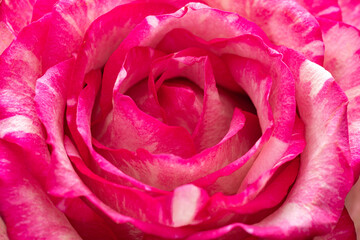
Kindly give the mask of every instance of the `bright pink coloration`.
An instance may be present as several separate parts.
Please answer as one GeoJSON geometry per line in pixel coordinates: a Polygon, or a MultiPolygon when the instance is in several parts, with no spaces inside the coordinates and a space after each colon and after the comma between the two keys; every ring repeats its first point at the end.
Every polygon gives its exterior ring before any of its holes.
{"type": "Polygon", "coordinates": [[[273,0],[275,1],[263,0],[254,1],[246,0],[228,0],[224,1],[220,0],[206,0],[205,2],[211,6],[214,7],[237,13],[260,26],[265,32],[272,42],[278,45],[284,45],[294,49],[302,53],[311,60],[321,64],[323,60],[324,45],[322,41],[319,25],[314,17],[295,1],[291,1],[273,0]]]}
{"type": "MultiPolygon", "coordinates": [[[[353,195],[349,196],[350,216],[344,206],[345,197],[359,173],[359,63],[360,35],[356,28],[339,21],[352,3],[343,1],[303,0],[290,1],[206,0],[206,4],[171,0],[141,1],[69,0],[8,3],[3,0],[0,7],[1,50],[6,49],[0,57],[0,237],[12,239],[58,238],[81,239],[254,239],[302,239],[355,238],[354,225],[350,219],[356,212],[353,195]],[[14,9],[24,6],[24,14],[20,18],[14,9]]],[[[354,21],[355,10],[346,21],[354,21]]]]}
{"type": "Polygon", "coordinates": [[[19,32],[26,26],[29,24],[32,16],[33,6],[35,1],[33,0],[25,1],[27,0],[22,0],[18,1],[0,1],[0,34],[1,38],[0,43],[0,54],[6,49],[14,38],[18,36],[19,32]]]}
{"type": "Polygon", "coordinates": [[[341,9],[342,14],[342,18],[345,24],[346,23],[352,25],[357,28],[360,29],[360,5],[359,1],[353,0],[339,0],[339,4],[341,9]]]}
{"type": "Polygon", "coordinates": [[[341,10],[337,0],[296,0],[296,2],[297,2],[305,8],[313,15],[317,17],[320,17],[330,19],[337,21],[341,21],[342,17],[341,14],[341,10]]]}
{"type": "Polygon", "coordinates": [[[349,193],[346,199],[346,207],[348,210],[349,214],[354,222],[355,228],[357,233],[359,233],[360,229],[360,207],[359,203],[360,199],[360,181],[357,181],[349,193]]]}
{"type": "Polygon", "coordinates": [[[346,96],[348,97],[349,103],[347,112],[349,129],[349,136],[352,159],[351,165],[355,172],[354,179],[356,180],[360,173],[360,127],[360,63],[360,30],[346,24],[323,19],[319,19],[323,33],[324,42],[328,46],[325,50],[325,57],[324,66],[334,77],[336,81],[345,92],[346,96]]]}

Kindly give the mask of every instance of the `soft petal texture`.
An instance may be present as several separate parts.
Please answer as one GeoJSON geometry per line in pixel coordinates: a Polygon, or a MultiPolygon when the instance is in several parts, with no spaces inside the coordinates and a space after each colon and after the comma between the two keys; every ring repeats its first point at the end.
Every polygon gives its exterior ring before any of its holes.
{"type": "Polygon", "coordinates": [[[342,18],[345,23],[352,25],[360,29],[360,5],[359,1],[355,0],[339,0],[339,4],[342,12],[342,18]]]}
{"type": "Polygon", "coordinates": [[[0,239],[5,240],[9,240],[8,235],[6,230],[6,226],[2,218],[0,218],[0,239]]]}
{"type": "Polygon", "coordinates": [[[296,0],[299,4],[303,6],[313,15],[317,17],[320,17],[335,20],[340,22],[342,18],[341,14],[341,10],[337,0],[296,0]]]}
{"type": "Polygon", "coordinates": [[[0,145],[0,177],[1,181],[0,190],[0,211],[7,227],[7,232],[10,238],[15,240],[19,239],[37,239],[35,238],[58,239],[59,235],[66,239],[81,239],[65,217],[53,204],[42,188],[38,181],[31,176],[26,168],[28,158],[33,154],[30,154],[14,144],[1,140],[0,145]]]}
{"type": "Polygon", "coordinates": [[[346,201],[346,207],[348,210],[350,216],[354,222],[356,231],[359,236],[360,228],[360,203],[359,205],[360,199],[360,181],[357,181],[347,196],[346,201]]]}
{"type": "Polygon", "coordinates": [[[313,238],[315,239],[313,240],[318,240],[325,239],[323,240],[332,239],[340,239],[355,240],[356,238],[356,232],[354,226],[354,224],[350,217],[346,208],[345,207],[340,218],[337,223],[335,228],[329,233],[323,236],[313,238]]]}
{"type": "Polygon", "coordinates": [[[272,42],[278,45],[284,45],[305,54],[306,57],[315,62],[321,64],[323,60],[324,45],[321,38],[321,33],[319,25],[314,17],[295,1],[291,1],[273,0],[275,1],[263,0],[254,1],[246,0],[228,0],[224,1],[220,0],[206,0],[205,2],[212,7],[216,7],[228,11],[235,12],[259,25],[265,32],[272,42]]]}
{"type": "Polygon", "coordinates": [[[57,195],[71,197],[86,194],[87,190],[72,167],[70,161],[67,156],[64,146],[64,118],[66,98],[66,86],[70,85],[67,80],[70,76],[72,72],[72,67],[74,63],[74,59],[69,60],[61,63],[49,69],[42,77],[37,80],[35,101],[38,115],[41,121],[44,125],[47,131],[47,143],[51,148],[51,155],[50,172],[48,177],[49,181],[47,182],[48,188],[48,192],[53,195],[57,195]]]}
{"type": "Polygon", "coordinates": [[[354,238],[354,229],[343,203],[346,194],[357,175],[357,127],[359,96],[357,86],[358,68],[353,67],[358,61],[357,30],[345,24],[336,24],[342,18],[336,1],[308,0],[288,1],[207,1],[211,5],[238,12],[262,26],[272,42],[258,26],[235,14],[213,9],[199,3],[192,3],[180,9],[187,1],[129,1],[75,0],[46,1],[40,0],[35,3],[32,18],[26,7],[24,17],[16,19],[23,23],[25,18],[35,21],[17,36],[8,23],[0,22],[0,34],[5,33],[0,48],[7,48],[0,58],[0,149],[1,160],[0,213],[11,239],[54,238],[60,236],[70,239],[116,239],[118,235],[125,239],[167,239],[304,238],[321,234],[321,238],[354,238]],[[170,119],[174,109],[190,106],[194,98],[197,102],[193,109],[195,118],[181,123],[189,114],[170,119]],[[349,103],[347,112],[347,98],[329,73],[314,62],[322,65],[325,41],[325,68],[331,72],[338,84],[346,90],[349,103]],[[335,54],[335,47],[350,44],[342,54],[335,54]],[[285,47],[277,47],[273,44],[283,44],[304,54],[308,59],[285,47]],[[349,151],[346,115],[349,119],[351,156],[349,151]],[[229,101],[228,90],[241,97],[229,101]],[[186,88],[188,81],[197,87],[186,88]],[[334,40],[341,31],[339,44],[334,40]],[[16,37],[14,44],[6,47],[16,37]],[[329,42],[335,46],[326,48],[329,42]]]}
{"type": "Polygon", "coordinates": [[[25,26],[27,26],[30,22],[32,15],[33,6],[35,2],[34,0],[21,0],[19,1],[0,1],[0,34],[1,38],[0,43],[0,54],[9,46],[11,42],[25,26]],[[21,14],[18,13],[21,12],[21,14]]]}
{"type": "Polygon", "coordinates": [[[351,165],[354,171],[354,179],[356,180],[360,173],[360,30],[346,24],[324,19],[319,19],[323,34],[324,41],[326,46],[325,53],[324,67],[333,75],[336,81],[345,92],[348,98],[349,102],[347,113],[349,128],[349,138],[352,157],[351,165]]]}
{"type": "Polygon", "coordinates": [[[0,44],[0,54],[8,47],[15,37],[14,33],[12,32],[10,28],[6,23],[1,21],[0,24],[0,33],[1,37],[0,44]]]}
{"type": "Polygon", "coordinates": [[[48,18],[43,19],[28,26],[20,33],[17,40],[0,56],[0,137],[7,141],[15,143],[35,153],[34,157],[29,159],[29,170],[39,178],[43,180],[47,173],[49,158],[48,149],[45,142],[44,133],[37,115],[33,98],[35,94],[35,84],[37,79],[41,74],[41,55],[48,28],[48,18]]]}

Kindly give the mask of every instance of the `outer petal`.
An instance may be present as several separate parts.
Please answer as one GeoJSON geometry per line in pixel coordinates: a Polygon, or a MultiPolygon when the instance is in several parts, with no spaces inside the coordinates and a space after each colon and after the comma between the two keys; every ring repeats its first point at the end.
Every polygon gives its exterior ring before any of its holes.
{"type": "Polygon", "coordinates": [[[322,31],[325,44],[325,55],[324,66],[334,77],[336,81],[345,92],[349,100],[348,110],[347,114],[349,127],[349,138],[352,157],[351,165],[354,170],[354,179],[356,180],[360,173],[360,31],[353,27],[343,23],[322,19],[318,19],[321,26],[322,31]]]}
{"type": "Polygon", "coordinates": [[[32,16],[33,6],[35,2],[35,0],[20,0],[18,1],[2,1],[0,5],[0,21],[3,22],[8,25],[8,26],[11,30],[16,35],[26,26],[29,24],[32,16]]]}
{"type": "Polygon", "coordinates": [[[69,223],[65,217],[52,203],[37,181],[31,176],[26,168],[26,161],[32,155],[14,144],[8,143],[0,139],[0,212],[6,224],[9,237],[14,240],[21,239],[58,239],[59,235],[66,239],[81,239],[69,223]]]}
{"type": "Polygon", "coordinates": [[[2,54],[4,50],[8,47],[15,37],[15,35],[14,34],[6,23],[2,21],[0,21],[0,33],[1,37],[0,44],[0,54],[2,54]]]}
{"type": "Polygon", "coordinates": [[[218,0],[206,0],[205,2],[211,6],[219,8],[228,11],[235,12],[259,25],[267,34],[271,41],[278,45],[284,45],[302,53],[309,59],[317,63],[322,64],[323,58],[324,46],[321,38],[321,34],[319,26],[316,20],[313,16],[297,3],[293,1],[271,0],[260,0],[256,1],[246,0],[230,0],[226,1],[218,0]]]}
{"type": "Polygon", "coordinates": [[[21,0],[17,1],[0,1],[0,37],[1,35],[0,44],[0,54],[9,46],[12,41],[18,34],[23,28],[29,24],[32,16],[33,5],[36,0],[21,0]]]}
{"type": "Polygon", "coordinates": [[[43,19],[28,26],[20,33],[17,40],[0,56],[0,137],[10,142],[16,143],[26,149],[30,150],[34,153],[34,157],[28,159],[29,168],[36,176],[43,180],[47,173],[49,157],[48,149],[45,142],[43,130],[40,122],[38,119],[33,99],[35,92],[35,83],[37,79],[41,74],[41,56],[48,28],[48,18],[43,19]]]}
{"type": "Polygon", "coordinates": [[[360,181],[356,181],[358,182],[353,186],[346,199],[345,205],[349,212],[350,217],[351,217],[354,222],[356,231],[359,236],[360,232],[360,186],[360,181]]]}
{"type": "Polygon", "coordinates": [[[0,218],[0,239],[3,240],[9,240],[7,232],[6,226],[2,218],[0,218]]]}
{"type": "Polygon", "coordinates": [[[356,0],[339,0],[339,4],[341,9],[342,14],[342,18],[345,23],[352,25],[356,27],[360,30],[360,2],[356,0]]]}
{"type": "Polygon", "coordinates": [[[71,76],[74,59],[69,60],[61,63],[49,69],[42,77],[37,80],[36,87],[36,95],[34,99],[36,106],[38,115],[41,121],[44,125],[47,131],[47,143],[51,148],[51,158],[50,167],[47,185],[49,194],[71,197],[87,194],[88,190],[83,184],[72,167],[70,161],[67,156],[64,146],[64,117],[66,98],[67,88],[69,88],[69,77],[71,76]]]}
{"type": "Polygon", "coordinates": [[[55,3],[56,3],[60,0],[37,0],[34,5],[33,8],[32,18],[31,21],[36,21],[42,17],[46,14],[51,12],[55,3]]]}
{"type": "Polygon", "coordinates": [[[352,171],[349,165],[348,139],[347,132],[346,109],[347,100],[344,94],[329,74],[319,66],[305,59],[291,50],[284,50],[285,60],[294,72],[296,79],[296,94],[300,115],[305,124],[307,144],[301,158],[301,164],[300,171],[294,186],[282,207],[268,218],[257,224],[263,231],[259,232],[260,236],[274,235],[279,237],[300,236],[307,234],[316,234],[328,232],[336,224],[343,208],[343,200],[352,184],[352,171]],[[324,200],[324,195],[329,201],[324,200]],[[312,186],[311,190],[308,186],[312,186]]]}
{"type": "Polygon", "coordinates": [[[313,238],[315,239],[313,240],[319,240],[338,239],[355,240],[356,238],[356,234],[353,221],[352,220],[349,215],[345,207],[340,218],[334,229],[329,233],[323,236],[313,238]]]}
{"type": "Polygon", "coordinates": [[[321,17],[338,21],[341,21],[342,18],[341,13],[340,7],[337,0],[294,0],[297,2],[305,8],[312,14],[317,17],[321,17]]]}

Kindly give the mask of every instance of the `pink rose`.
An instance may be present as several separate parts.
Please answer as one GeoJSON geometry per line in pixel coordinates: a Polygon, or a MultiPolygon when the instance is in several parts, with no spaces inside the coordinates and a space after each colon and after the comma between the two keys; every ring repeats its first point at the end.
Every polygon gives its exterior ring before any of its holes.
{"type": "MultiPolygon", "coordinates": [[[[354,224],[344,205],[345,197],[359,175],[360,108],[360,4],[349,1],[269,1],[231,1],[207,0],[200,3],[181,1],[50,0],[26,1],[1,1],[0,84],[0,237],[11,239],[306,239],[356,239],[354,224]]],[[[348,206],[351,211],[354,205],[350,200],[348,206]]]]}

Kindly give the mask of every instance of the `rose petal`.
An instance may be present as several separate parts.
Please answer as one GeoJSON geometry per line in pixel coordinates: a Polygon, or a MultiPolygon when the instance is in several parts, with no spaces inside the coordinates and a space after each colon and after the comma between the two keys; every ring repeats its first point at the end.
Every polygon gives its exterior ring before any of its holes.
{"type": "Polygon", "coordinates": [[[349,193],[346,198],[345,205],[348,210],[350,216],[354,223],[355,227],[357,233],[359,233],[360,227],[360,203],[359,205],[360,199],[360,181],[358,180],[354,185],[349,193]]]}
{"type": "Polygon", "coordinates": [[[322,19],[318,19],[322,29],[324,41],[326,46],[325,51],[325,57],[324,66],[334,77],[336,81],[345,92],[349,100],[348,111],[349,136],[352,158],[351,165],[354,170],[354,179],[357,179],[360,173],[360,129],[359,131],[360,117],[359,107],[360,99],[360,31],[353,27],[343,23],[322,19]]]}
{"type": "Polygon", "coordinates": [[[0,212],[5,222],[10,239],[34,239],[39,238],[56,239],[60,236],[73,239],[81,239],[69,223],[66,218],[52,203],[41,187],[39,183],[29,172],[26,168],[27,163],[24,163],[30,155],[20,147],[14,144],[0,140],[0,172],[1,183],[0,188],[0,212]]]}
{"type": "Polygon", "coordinates": [[[305,124],[307,145],[301,157],[302,164],[295,184],[284,204],[275,213],[254,226],[246,229],[261,237],[269,236],[284,237],[288,236],[297,237],[329,232],[336,223],[341,214],[343,206],[343,200],[352,183],[352,170],[348,165],[349,155],[348,150],[346,115],[346,98],[339,87],[324,69],[290,50],[285,51],[285,60],[294,72],[296,79],[297,102],[302,102],[298,106],[302,119],[305,124]],[[328,201],[318,196],[327,196],[328,201]],[[312,186],[311,190],[306,186],[312,186]],[[331,178],[327,177],[331,174],[331,178]]]}
{"type": "Polygon", "coordinates": [[[113,240],[117,239],[116,235],[127,237],[124,232],[118,233],[116,229],[120,229],[123,226],[119,224],[118,226],[114,223],[112,224],[106,221],[97,214],[80,198],[61,198],[59,199],[53,199],[54,204],[64,213],[71,224],[76,230],[78,232],[82,239],[93,240],[104,239],[108,240],[113,240]]]}
{"type": "Polygon", "coordinates": [[[5,23],[16,36],[23,28],[29,24],[32,16],[33,6],[35,2],[35,0],[20,0],[18,1],[5,1],[1,2],[0,7],[0,17],[1,15],[0,21],[5,23]]]}
{"type": "Polygon", "coordinates": [[[323,236],[313,238],[315,239],[313,240],[320,240],[325,239],[323,240],[332,239],[342,239],[355,240],[357,235],[355,231],[354,224],[348,213],[348,212],[345,207],[334,229],[329,233],[323,236]]]}
{"type": "Polygon", "coordinates": [[[278,45],[284,45],[302,53],[311,60],[317,63],[322,64],[323,59],[324,47],[321,37],[321,32],[318,24],[316,20],[313,16],[297,3],[293,1],[284,1],[280,0],[272,1],[265,0],[253,1],[243,0],[239,1],[229,0],[231,1],[209,0],[204,1],[212,7],[216,7],[228,11],[235,12],[255,23],[261,27],[264,30],[271,41],[278,45]]]}
{"type": "Polygon", "coordinates": [[[56,3],[60,1],[58,0],[36,0],[33,6],[33,9],[31,22],[32,22],[36,21],[42,17],[46,14],[51,12],[55,4],[56,3]]]}
{"type": "Polygon", "coordinates": [[[358,29],[360,30],[360,17],[359,19],[360,11],[360,4],[358,1],[354,0],[339,0],[339,4],[341,9],[343,22],[354,26],[358,29]]]}
{"type": "Polygon", "coordinates": [[[197,3],[192,3],[172,14],[157,16],[150,16],[144,21],[138,24],[136,28],[129,34],[125,40],[113,54],[109,59],[105,67],[104,76],[104,80],[106,78],[107,90],[103,92],[103,96],[111,96],[114,84],[121,68],[121,67],[118,63],[123,61],[128,51],[132,48],[138,46],[147,46],[153,48],[158,45],[165,35],[175,29],[180,28],[185,28],[190,32],[206,40],[224,37],[232,37],[240,34],[251,33],[266,38],[266,36],[261,29],[254,24],[242,18],[235,14],[209,8],[205,5],[197,3]],[[192,23],[197,21],[198,14],[205,16],[201,25],[205,28],[198,28],[192,23]],[[210,25],[214,31],[208,31],[210,25]]]}
{"type": "Polygon", "coordinates": [[[46,145],[42,127],[37,115],[33,98],[35,94],[35,83],[37,79],[41,74],[41,54],[48,28],[48,18],[44,18],[24,28],[18,37],[6,51],[1,55],[0,62],[0,105],[1,109],[0,114],[0,137],[6,140],[17,144],[25,149],[31,150],[34,154],[33,158],[29,158],[29,169],[38,177],[43,180],[46,176],[48,167],[49,159],[48,149],[46,145]]]}
{"type": "Polygon", "coordinates": [[[9,240],[6,228],[6,226],[2,218],[0,218],[0,239],[5,240],[9,240]]]}
{"type": "Polygon", "coordinates": [[[37,80],[36,87],[36,95],[34,99],[36,106],[38,115],[41,121],[44,125],[47,131],[47,144],[52,147],[51,158],[51,163],[48,185],[50,194],[69,197],[73,197],[88,194],[88,190],[84,185],[75,172],[66,154],[63,142],[64,140],[64,119],[66,96],[69,80],[73,69],[74,59],[69,60],[61,63],[49,69],[42,77],[37,80]]]}
{"type": "Polygon", "coordinates": [[[341,11],[337,0],[294,0],[298,3],[305,8],[313,15],[317,17],[320,17],[330,19],[337,21],[341,21],[342,17],[341,15],[341,11]]]}
{"type": "Polygon", "coordinates": [[[79,97],[79,102],[77,108],[76,119],[74,122],[70,122],[70,127],[72,130],[72,137],[76,139],[76,143],[81,155],[88,166],[90,166],[95,173],[105,177],[107,179],[119,184],[126,186],[133,186],[148,191],[162,192],[156,189],[138,181],[122,172],[106,160],[93,149],[90,125],[91,117],[91,113],[97,92],[100,86],[101,75],[100,70],[96,71],[93,71],[87,74],[85,80],[88,84],[81,93],[79,97]]]}
{"type": "Polygon", "coordinates": [[[0,35],[2,36],[0,42],[0,55],[2,54],[5,49],[9,46],[15,37],[15,34],[14,34],[6,23],[2,21],[0,21],[0,35]]]}

